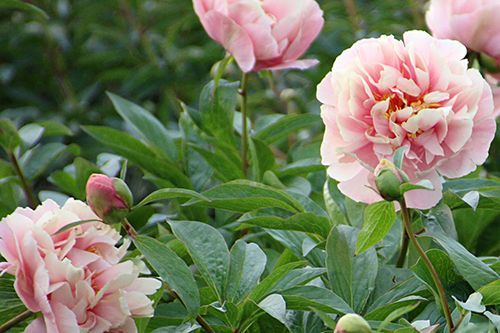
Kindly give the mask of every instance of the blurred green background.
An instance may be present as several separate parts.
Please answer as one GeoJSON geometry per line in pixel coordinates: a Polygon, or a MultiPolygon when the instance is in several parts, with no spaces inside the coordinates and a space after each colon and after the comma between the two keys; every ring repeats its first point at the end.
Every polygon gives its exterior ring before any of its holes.
{"type": "MultiPolygon", "coordinates": [[[[9,9],[0,9],[0,112],[20,124],[35,120],[60,120],[78,133],[78,124],[112,124],[117,116],[104,92],[111,91],[146,107],[165,123],[175,122],[179,112],[179,100],[189,105],[195,105],[202,87],[208,81],[211,67],[225,56],[223,49],[208,38],[192,9],[192,3],[188,0],[41,0],[29,2],[43,9],[50,18],[46,19],[41,15],[9,9]]],[[[399,36],[407,29],[423,28],[423,1],[413,0],[320,0],[320,4],[325,13],[326,24],[321,35],[308,52],[307,57],[319,58],[320,66],[304,72],[293,71],[277,73],[275,93],[285,88],[297,88],[302,100],[300,112],[318,112],[315,96],[315,86],[328,70],[337,55],[359,38],[389,34],[399,36]]],[[[254,83],[263,96],[253,96],[254,100],[266,105],[276,101],[276,95],[262,88],[270,89],[267,80],[263,79],[254,83]]],[[[238,80],[238,71],[234,66],[230,71],[231,79],[238,80]]]]}

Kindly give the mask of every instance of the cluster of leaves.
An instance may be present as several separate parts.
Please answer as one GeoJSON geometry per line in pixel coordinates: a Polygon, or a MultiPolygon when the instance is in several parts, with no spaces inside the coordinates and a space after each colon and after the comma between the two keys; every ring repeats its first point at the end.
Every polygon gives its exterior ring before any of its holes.
{"type": "MultiPolygon", "coordinates": [[[[40,8],[10,0],[0,12],[0,37],[6,46],[0,53],[8,61],[0,67],[1,99],[0,143],[4,159],[0,161],[0,216],[5,216],[19,206],[50,198],[62,203],[69,196],[85,200],[85,182],[93,172],[125,176],[137,200],[129,219],[139,233],[130,256],[142,256],[165,283],[164,290],[155,295],[156,309],[154,318],[137,320],[139,332],[263,332],[319,333],[333,330],[340,315],[353,312],[361,314],[379,332],[431,332],[444,329],[445,324],[432,276],[411,247],[404,268],[396,268],[403,226],[392,204],[384,202],[368,206],[346,199],[327,176],[318,156],[323,130],[313,90],[336,56],[357,38],[384,33],[397,33],[423,24],[419,1],[397,1],[321,1],[326,18],[326,28],[310,52],[323,62],[314,71],[279,74],[263,73],[249,77],[249,168],[242,170],[240,94],[237,69],[225,59],[222,50],[206,37],[195,17],[189,1],[110,1],[39,1],[40,8]],[[213,81],[209,76],[211,65],[224,58],[212,71],[213,81]]],[[[413,227],[441,277],[460,332],[487,332],[499,326],[499,244],[500,183],[496,177],[498,157],[492,152],[490,164],[465,178],[444,182],[445,199],[429,212],[412,211],[413,227]]],[[[12,279],[0,277],[0,325],[24,310],[12,287],[12,279]]]]}

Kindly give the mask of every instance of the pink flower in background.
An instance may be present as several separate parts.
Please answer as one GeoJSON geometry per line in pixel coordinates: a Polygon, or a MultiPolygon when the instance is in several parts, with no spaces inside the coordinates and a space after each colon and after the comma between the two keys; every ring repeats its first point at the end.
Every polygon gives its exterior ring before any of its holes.
{"type": "Polygon", "coordinates": [[[193,0],[195,11],[209,36],[223,46],[228,52],[232,54],[240,67],[244,72],[257,71],[265,69],[279,69],[292,68],[305,69],[316,64],[317,60],[298,60],[305,52],[321,31],[324,21],[322,17],[323,13],[316,1],[312,0],[193,0]]]}
{"type": "Polygon", "coordinates": [[[458,40],[472,50],[485,53],[494,58],[500,62],[500,22],[499,18],[500,8],[500,0],[432,0],[426,16],[427,23],[434,36],[438,38],[453,39],[458,40]]]}
{"type": "Polygon", "coordinates": [[[500,74],[495,74],[497,75],[486,75],[486,79],[490,84],[492,90],[494,102],[495,110],[495,117],[496,117],[500,116],[500,74]]]}
{"type": "Polygon", "coordinates": [[[486,160],[490,144],[495,134],[496,127],[491,89],[476,69],[467,69],[466,48],[457,41],[435,39],[423,31],[405,32],[403,42],[391,36],[383,36],[377,39],[365,39],[357,42],[337,58],[332,69],[318,86],[317,97],[322,104],[321,110],[326,129],[321,149],[322,161],[328,167],[328,174],[340,182],[339,188],[344,194],[357,201],[371,203],[381,200],[380,196],[368,187],[375,188],[373,171],[381,159],[392,159],[395,151],[401,147],[408,147],[402,167],[413,183],[426,178],[433,183],[435,191],[416,190],[406,193],[405,198],[409,207],[424,209],[434,206],[442,196],[442,187],[439,175],[454,178],[463,176],[473,171],[486,160]]]}
{"type": "Polygon", "coordinates": [[[43,316],[36,319],[27,327],[26,332],[36,333],[109,332],[136,332],[135,324],[131,317],[153,316],[153,310],[151,302],[147,295],[153,294],[161,285],[157,279],[139,277],[139,268],[131,261],[120,262],[126,253],[129,243],[125,240],[120,247],[116,247],[120,237],[119,233],[108,225],[98,222],[85,223],[61,232],[61,228],[75,221],[99,219],[84,202],[69,199],[63,207],[59,207],[54,201],[48,200],[34,210],[27,208],[19,208],[0,222],[0,253],[7,261],[0,264],[0,269],[15,276],[15,290],[28,309],[33,312],[41,312],[43,316]]]}

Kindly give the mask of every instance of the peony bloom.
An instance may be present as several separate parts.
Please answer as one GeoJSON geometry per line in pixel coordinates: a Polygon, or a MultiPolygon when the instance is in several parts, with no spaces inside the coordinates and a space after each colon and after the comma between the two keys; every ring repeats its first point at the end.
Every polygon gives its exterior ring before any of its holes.
{"type": "Polygon", "coordinates": [[[98,218],[84,202],[69,199],[63,207],[59,207],[54,201],[48,200],[34,210],[27,208],[20,208],[0,222],[0,253],[7,261],[0,264],[0,270],[15,275],[15,290],[28,309],[33,312],[41,312],[42,316],[36,319],[27,327],[25,332],[34,333],[61,333],[136,332],[135,324],[131,317],[153,316],[152,302],[146,295],[152,295],[161,285],[157,279],[138,277],[140,270],[132,261],[121,262],[130,243],[126,241],[119,247],[115,247],[120,239],[119,233],[108,225],[98,222],[85,223],[61,232],[61,228],[73,222],[81,220],[94,220],[98,218]]]}
{"type": "Polygon", "coordinates": [[[92,174],[89,178],[86,185],[86,193],[87,201],[93,212],[98,216],[106,223],[112,224],[121,222],[128,212],[133,203],[132,194],[124,181],[118,178],[112,178],[102,174],[92,174]]]}
{"type": "Polygon", "coordinates": [[[442,196],[441,175],[452,178],[467,175],[486,160],[490,144],[495,134],[496,126],[494,116],[491,88],[476,69],[467,69],[466,48],[457,41],[435,39],[423,31],[405,32],[403,41],[396,40],[393,36],[383,36],[377,39],[365,39],[357,42],[337,58],[331,71],[318,86],[317,97],[322,104],[321,112],[326,128],[321,149],[322,161],[328,167],[328,174],[340,182],[339,189],[347,196],[357,201],[371,203],[381,200],[381,196],[367,187],[376,188],[373,171],[382,159],[392,160],[395,151],[402,146],[406,148],[402,169],[413,183],[427,178],[434,184],[434,191],[416,190],[405,193],[405,198],[409,207],[424,209],[434,206],[442,196]]]}
{"type": "Polygon", "coordinates": [[[434,36],[438,38],[453,39],[458,40],[469,48],[475,51],[485,53],[494,58],[500,62],[500,21],[498,18],[500,11],[500,0],[432,0],[426,16],[427,23],[434,36]]]}
{"type": "Polygon", "coordinates": [[[495,109],[495,117],[496,117],[500,116],[500,74],[497,74],[493,75],[486,75],[486,78],[489,83],[492,90],[495,109]]]}
{"type": "Polygon", "coordinates": [[[321,31],[324,21],[322,17],[323,13],[316,1],[312,0],[193,0],[195,11],[209,36],[223,46],[228,52],[232,54],[240,67],[244,72],[257,71],[265,69],[272,70],[290,68],[306,69],[316,64],[317,60],[298,60],[305,52],[321,31]]]}

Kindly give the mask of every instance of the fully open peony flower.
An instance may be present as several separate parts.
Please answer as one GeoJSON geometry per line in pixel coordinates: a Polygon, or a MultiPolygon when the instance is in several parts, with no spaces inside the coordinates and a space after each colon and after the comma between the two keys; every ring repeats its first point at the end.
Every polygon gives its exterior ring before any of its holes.
{"type": "Polygon", "coordinates": [[[137,332],[132,316],[144,317],[154,315],[150,299],[146,296],[154,293],[161,285],[157,279],[138,277],[140,270],[132,261],[120,262],[129,246],[129,242],[124,241],[122,246],[116,247],[120,237],[119,233],[108,225],[98,222],[85,223],[58,233],[61,228],[73,222],[81,220],[95,220],[99,218],[82,202],[70,199],[60,208],[55,202],[48,200],[34,210],[27,208],[20,208],[0,222],[0,253],[7,261],[0,264],[0,270],[15,275],[15,289],[19,296],[30,311],[41,312],[43,316],[36,319],[27,327],[26,332],[36,333],[109,332],[137,332]]]}
{"type": "Polygon", "coordinates": [[[380,196],[368,187],[375,188],[373,170],[383,158],[391,160],[396,150],[404,145],[407,149],[402,167],[413,183],[428,178],[434,185],[435,191],[416,190],[406,193],[405,198],[409,207],[424,209],[434,206],[442,197],[440,175],[452,178],[461,177],[471,172],[486,160],[490,144],[494,136],[496,127],[493,111],[492,93],[488,84],[476,69],[467,69],[466,48],[457,41],[435,39],[423,31],[411,31],[404,34],[404,41],[400,41],[391,36],[383,36],[377,39],[365,39],[357,42],[337,58],[331,71],[318,86],[317,97],[322,104],[322,116],[326,129],[321,149],[322,161],[328,167],[328,174],[340,182],[339,188],[344,194],[357,201],[369,203],[381,200],[380,196]]]}
{"type": "Polygon", "coordinates": [[[317,60],[298,60],[305,52],[320,32],[324,22],[319,5],[313,0],[193,0],[195,11],[209,36],[223,46],[228,52],[232,54],[240,67],[244,72],[257,71],[265,69],[274,69],[295,68],[304,69],[316,64],[317,60]]]}
{"type": "Polygon", "coordinates": [[[498,18],[500,11],[500,0],[432,0],[428,11],[426,14],[426,20],[429,27],[435,37],[458,40],[469,48],[478,52],[483,52],[500,61],[500,21],[498,18]]]}

